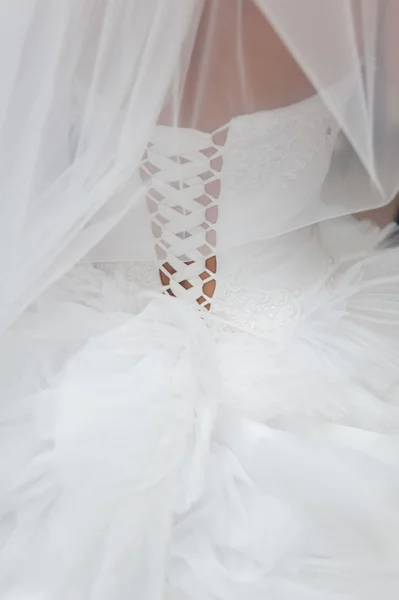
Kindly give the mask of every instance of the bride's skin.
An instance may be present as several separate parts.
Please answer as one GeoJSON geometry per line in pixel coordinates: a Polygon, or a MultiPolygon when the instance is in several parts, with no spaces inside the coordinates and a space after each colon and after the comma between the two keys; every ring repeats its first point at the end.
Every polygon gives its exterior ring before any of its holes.
{"type": "Polygon", "coordinates": [[[194,46],[183,96],[181,125],[208,131],[213,131],[236,116],[264,110],[270,110],[292,104],[313,95],[315,91],[271,26],[264,17],[252,0],[207,0],[194,46]]]}

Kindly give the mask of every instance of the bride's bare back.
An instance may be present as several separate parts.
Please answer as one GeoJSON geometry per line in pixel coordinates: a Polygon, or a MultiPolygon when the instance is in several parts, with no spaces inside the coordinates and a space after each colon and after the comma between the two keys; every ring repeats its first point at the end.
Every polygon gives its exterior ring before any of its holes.
{"type": "Polygon", "coordinates": [[[252,0],[206,0],[205,6],[198,31],[193,47],[183,90],[179,125],[212,132],[238,115],[273,109],[295,103],[313,94],[314,89],[274,30],[252,0]]]}

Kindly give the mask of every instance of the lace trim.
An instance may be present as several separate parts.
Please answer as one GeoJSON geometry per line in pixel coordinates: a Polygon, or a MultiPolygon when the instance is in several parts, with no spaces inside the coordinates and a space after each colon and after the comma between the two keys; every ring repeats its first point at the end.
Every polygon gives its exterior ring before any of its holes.
{"type": "Polygon", "coordinates": [[[143,261],[142,262],[124,263],[95,263],[94,266],[104,272],[110,279],[115,280],[121,275],[125,281],[133,284],[137,287],[137,291],[159,291],[160,287],[159,276],[157,266],[153,261],[143,261]]]}
{"type": "MultiPolygon", "coordinates": [[[[203,315],[213,330],[235,332],[240,331],[265,338],[274,343],[284,345],[295,331],[300,319],[304,314],[304,307],[311,292],[324,286],[329,289],[335,286],[334,275],[335,263],[332,258],[328,257],[323,260],[317,274],[313,273],[311,281],[304,281],[303,285],[294,289],[283,289],[255,290],[245,278],[236,271],[223,273],[218,280],[218,293],[213,297],[212,312],[204,311],[203,315]]],[[[132,263],[103,264],[97,263],[96,267],[100,269],[113,279],[121,275],[124,280],[137,286],[137,290],[156,291],[163,290],[159,280],[158,265],[153,262],[136,262],[132,263]]],[[[202,308],[195,304],[197,310],[202,308]]]]}
{"type": "Polygon", "coordinates": [[[294,289],[284,289],[254,290],[246,279],[237,272],[232,272],[225,274],[219,279],[218,286],[219,293],[214,302],[213,309],[213,315],[221,320],[224,330],[232,331],[236,329],[264,337],[273,342],[284,344],[295,331],[300,319],[305,312],[306,299],[312,295],[312,290],[317,290],[324,286],[330,279],[334,270],[334,260],[330,257],[326,257],[322,262],[317,274],[313,274],[311,281],[304,281],[302,286],[294,289]]]}

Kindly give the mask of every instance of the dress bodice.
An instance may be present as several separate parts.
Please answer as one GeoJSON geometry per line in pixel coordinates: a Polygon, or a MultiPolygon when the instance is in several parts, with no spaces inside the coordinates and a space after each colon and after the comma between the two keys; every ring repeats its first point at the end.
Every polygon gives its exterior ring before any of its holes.
{"type": "Polygon", "coordinates": [[[139,176],[146,187],[146,206],[151,242],[156,252],[153,261],[138,262],[124,266],[131,278],[144,287],[160,288],[160,271],[164,290],[195,306],[209,309],[223,318],[262,333],[291,320],[296,312],[295,303],[303,287],[324,274],[330,259],[323,250],[316,229],[312,227],[297,229],[289,224],[298,222],[298,214],[317,201],[324,180],[328,172],[339,129],[336,122],[317,95],[293,106],[237,117],[216,131],[210,133],[184,128],[157,127],[143,159],[139,176]],[[262,223],[262,240],[246,243],[248,239],[255,240],[258,223],[262,223]],[[258,313],[256,323],[252,317],[258,313]],[[292,229],[291,233],[278,234],[292,229]]]}
{"type": "Polygon", "coordinates": [[[256,238],[257,223],[261,222],[261,238],[273,238],[283,232],[295,229],[298,215],[314,204],[328,172],[339,129],[338,124],[318,95],[287,107],[238,116],[214,132],[206,133],[191,129],[157,126],[149,151],[150,159],[156,170],[151,181],[165,197],[164,201],[168,204],[178,203],[184,207],[190,197],[199,192],[208,195],[210,171],[219,184],[218,195],[219,215],[217,228],[218,232],[218,246],[222,248],[232,247],[256,238]],[[184,182],[184,190],[175,195],[165,188],[164,183],[171,183],[176,179],[184,182]],[[235,238],[234,242],[228,239],[232,233],[235,238]],[[205,181],[204,190],[200,181],[205,181]]]}

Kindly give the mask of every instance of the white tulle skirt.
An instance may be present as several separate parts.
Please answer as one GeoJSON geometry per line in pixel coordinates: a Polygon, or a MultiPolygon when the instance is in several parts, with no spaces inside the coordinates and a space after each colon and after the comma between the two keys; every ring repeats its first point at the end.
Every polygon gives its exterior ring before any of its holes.
{"type": "Polygon", "coordinates": [[[355,258],[343,259],[321,289],[310,298],[288,346],[277,350],[261,336],[220,327],[176,299],[139,291],[133,284],[89,266],[78,266],[21,318],[2,340],[0,472],[0,600],[388,600],[397,600],[399,587],[399,248],[372,249],[355,258]]]}

